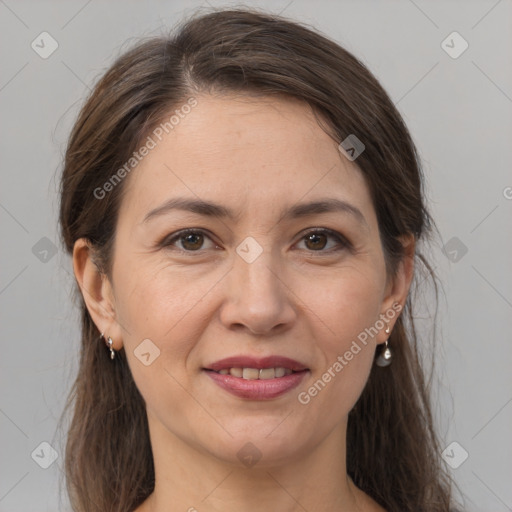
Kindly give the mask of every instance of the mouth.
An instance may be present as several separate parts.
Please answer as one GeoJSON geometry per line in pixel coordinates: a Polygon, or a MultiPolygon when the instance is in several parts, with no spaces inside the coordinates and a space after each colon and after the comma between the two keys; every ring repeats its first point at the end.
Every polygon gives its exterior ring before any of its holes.
{"type": "Polygon", "coordinates": [[[218,386],[232,394],[241,398],[255,400],[266,400],[278,397],[298,386],[310,369],[295,360],[279,356],[271,356],[264,358],[257,358],[245,356],[236,356],[218,361],[202,369],[218,386]]]}

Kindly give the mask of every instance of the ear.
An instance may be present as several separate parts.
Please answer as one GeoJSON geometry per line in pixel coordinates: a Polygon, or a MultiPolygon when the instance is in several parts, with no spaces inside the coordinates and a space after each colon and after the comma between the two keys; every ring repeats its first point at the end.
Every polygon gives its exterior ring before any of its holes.
{"type": "MultiPolygon", "coordinates": [[[[403,256],[399,264],[395,275],[389,277],[386,285],[386,289],[381,308],[381,313],[380,317],[385,321],[385,325],[388,326],[391,332],[405,305],[414,273],[414,258],[416,241],[413,234],[400,237],[400,240],[403,246],[403,256]]],[[[390,335],[385,333],[385,327],[378,334],[376,343],[384,343],[390,335]]]]}
{"type": "Polygon", "coordinates": [[[99,270],[97,265],[93,259],[93,250],[89,242],[86,239],[82,238],[75,242],[73,252],[73,263],[74,273],[76,278],[89,313],[100,333],[104,333],[106,339],[109,335],[113,341],[113,348],[118,351],[122,346],[122,338],[121,329],[116,320],[114,296],[112,286],[107,276],[99,270]]]}

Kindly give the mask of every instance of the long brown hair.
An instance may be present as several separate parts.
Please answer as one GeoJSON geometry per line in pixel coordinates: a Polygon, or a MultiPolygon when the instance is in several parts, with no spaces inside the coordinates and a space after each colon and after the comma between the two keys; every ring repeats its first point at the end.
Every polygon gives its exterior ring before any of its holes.
{"type": "MultiPolygon", "coordinates": [[[[436,228],[425,206],[423,176],[417,151],[401,116],[380,84],[361,62],[343,48],[306,25],[254,9],[221,10],[193,15],[171,36],[153,38],[139,43],[119,57],[96,85],[80,112],[68,141],[61,183],[60,225],[63,242],[70,255],[76,240],[83,237],[91,243],[99,270],[110,277],[112,248],[124,180],[99,198],[97,192],[130,157],[155,126],[195,94],[214,91],[294,97],[310,105],[323,129],[338,143],[353,133],[366,145],[357,161],[369,188],[377,216],[388,273],[393,275],[403,255],[399,236],[413,234],[417,241],[430,239],[436,228]]],[[[362,395],[349,415],[347,439],[347,471],[355,483],[389,512],[448,512],[451,501],[451,482],[440,459],[440,451],[429,400],[429,381],[420,358],[413,314],[413,295],[412,291],[389,339],[395,359],[389,368],[374,367],[362,395]]],[[[133,380],[123,348],[112,362],[82,299],[82,341],[78,374],[64,411],[73,410],[64,457],[67,490],[75,512],[132,511],[150,495],[154,487],[154,469],[144,401],[133,380]]],[[[416,252],[416,281],[420,267],[436,279],[424,256],[416,252]]]]}

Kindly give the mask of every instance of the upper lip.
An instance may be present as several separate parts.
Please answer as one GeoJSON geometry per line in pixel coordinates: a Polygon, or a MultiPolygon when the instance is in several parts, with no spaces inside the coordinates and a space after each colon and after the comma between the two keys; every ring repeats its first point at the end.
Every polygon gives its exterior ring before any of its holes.
{"type": "Polygon", "coordinates": [[[224,369],[235,368],[254,368],[259,369],[283,367],[295,371],[301,371],[309,369],[304,365],[297,361],[287,357],[275,355],[261,358],[241,355],[239,356],[234,356],[218,360],[204,368],[207,369],[217,371],[224,369]]]}

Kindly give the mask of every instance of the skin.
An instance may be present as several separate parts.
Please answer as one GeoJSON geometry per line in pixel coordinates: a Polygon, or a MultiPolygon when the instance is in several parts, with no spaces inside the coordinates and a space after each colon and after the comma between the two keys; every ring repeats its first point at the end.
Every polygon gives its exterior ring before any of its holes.
{"type": "MultiPolygon", "coordinates": [[[[298,401],[298,393],[308,389],[349,348],[359,333],[371,326],[396,303],[404,305],[413,273],[414,240],[403,239],[406,255],[394,278],[387,275],[376,215],[365,181],[358,167],[343,156],[332,139],[320,128],[309,106],[291,99],[198,95],[198,104],[128,177],[119,217],[110,279],[98,273],[85,239],[76,241],[73,257],[75,274],[96,327],[113,338],[115,351],[124,347],[133,377],[146,403],[156,475],[155,491],[135,512],[268,510],[297,511],[383,511],[379,506],[353,484],[345,468],[347,415],[360,395],[371,371],[376,346],[389,338],[383,328],[306,406],[298,401]],[[310,370],[299,387],[271,401],[255,401],[235,397],[217,386],[201,369],[216,360],[238,354],[287,356],[306,364],[310,370]],[[217,219],[175,209],[143,223],[146,214],[174,196],[213,201],[237,211],[236,219],[217,219]],[[366,225],[345,212],[315,214],[290,220],[281,219],[281,210],[299,203],[334,197],[348,202],[362,211],[366,225]],[[247,263],[235,250],[248,235],[254,238],[264,251],[253,263],[247,263]],[[144,339],[151,339],[161,354],[147,367],[133,353],[144,339]],[[183,228],[201,228],[206,231],[204,239],[178,239],[163,248],[158,242],[183,228]],[[304,237],[307,228],[327,228],[342,234],[351,244],[347,248],[331,237],[320,234],[316,244],[304,237]],[[236,454],[250,440],[262,457],[252,468],[244,465],[236,454]]],[[[397,315],[388,322],[392,331],[397,315]]]]}

